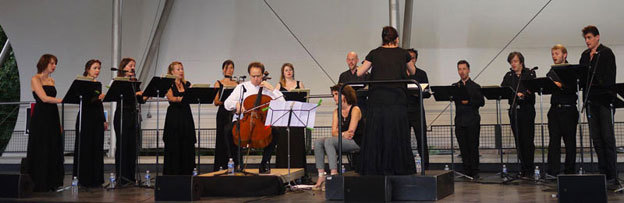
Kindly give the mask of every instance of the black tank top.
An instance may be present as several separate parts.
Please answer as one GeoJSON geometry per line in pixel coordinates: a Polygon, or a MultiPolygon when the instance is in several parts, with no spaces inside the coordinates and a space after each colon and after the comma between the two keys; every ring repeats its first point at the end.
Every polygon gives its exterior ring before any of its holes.
{"type": "MultiPolygon", "coordinates": [[[[289,91],[285,88],[283,87],[285,86],[280,85],[280,91],[289,91]]],[[[293,89],[300,89],[300,81],[296,81],[297,82],[297,86],[293,89]]]]}
{"type": "MultiPolygon", "coordinates": [[[[358,122],[358,125],[354,134],[353,139],[358,145],[358,147],[361,143],[362,131],[363,128],[364,130],[363,121],[365,119],[361,118],[360,119],[358,122]]],[[[352,116],[352,112],[353,108],[357,105],[352,105],[349,110],[348,115],[347,117],[343,117],[343,119],[341,122],[341,124],[343,132],[348,131],[349,125],[351,121],[352,116]]]]}

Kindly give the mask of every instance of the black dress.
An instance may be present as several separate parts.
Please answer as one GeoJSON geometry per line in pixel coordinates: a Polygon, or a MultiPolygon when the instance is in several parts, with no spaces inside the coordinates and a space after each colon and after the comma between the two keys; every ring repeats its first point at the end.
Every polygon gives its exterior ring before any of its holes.
{"type": "MultiPolygon", "coordinates": [[[[169,102],[169,105],[166,116],[163,136],[163,140],[165,144],[164,151],[164,166],[163,175],[191,175],[195,165],[195,150],[194,145],[196,142],[196,136],[194,122],[191,110],[190,105],[186,103],[176,102],[169,102]]],[[[183,96],[183,92],[179,92],[174,82],[171,88],[174,97],[179,97],[183,96]]],[[[187,81],[184,85],[185,92],[190,85],[190,82],[187,81]]]]}
{"type": "MultiPolygon", "coordinates": [[[[114,118],[114,127],[116,139],[115,164],[115,170],[117,182],[119,184],[135,183],[135,173],[138,147],[137,144],[140,137],[140,121],[138,117],[138,104],[135,102],[144,103],[142,96],[136,96],[136,99],[124,100],[123,105],[123,125],[121,129],[121,102],[117,102],[114,118]]],[[[140,91],[140,88],[136,88],[135,92],[140,91]]]]}
{"type": "MultiPolygon", "coordinates": [[[[406,86],[404,83],[370,84],[365,131],[360,148],[360,174],[365,175],[405,175],[415,173],[415,165],[410,140],[410,135],[407,111],[406,90],[406,86]]],[[[366,60],[372,62],[371,80],[375,81],[382,80],[394,80],[406,78],[406,64],[411,58],[408,52],[400,48],[386,48],[380,47],[373,50],[366,56],[366,60]]]]}
{"type": "MultiPolygon", "coordinates": [[[[305,134],[305,127],[290,127],[290,156],[291,154],[290,167],[293,168],[304,168],[304,173],[307,174],[306,165],[306,157],[305,134]]],[[[277,139],[276,156],[276,168],[288,168],[288,132],[286,127],[279,128],[280,134],[276,139],[277,139]]],[[[280,91],[287,92],[287,89],[280,85],[280,91]]],[[[300,89],[300,83],[298,80],[295,89],[300,89]]],[[[286,100],[292,100],[286,97],[285,97],[286,100]]]]}
{"type": "MultiPolygon", "coordinates": [[[[30,133],[28,140],[26,170],[33,180],[35,192],[45,192],[54,190],[63,185],[64,168],[63,143],[59,114],[57,104],[45,103],[33,92],[33,96],[36,101],[35,107],[32,111],[32,116],[29,128],[30,133]]],[[[42,86],[47,96],[55,97],[57,93],[54,86],[42,86]]]]}
{"type": "MultiPolygon", "coordinates": [[[[220,168],[227,169],[227,164],[231,156],[230,149],[234,150],[234,143],[228,143],[228,139],[225,138],[226,133],[224,131],[227,125],[230,125],[232,122],[233,113],[225,109],[223,104],[218,106],[216,125],[215,151],[214,164],[213,171],[217,171],[220,168]]],[[[217,81],[220,85],[221,88],[223,88],[223,84],[219,81],[217,81]]]]}
{"type": "MultiPolygon", "coordinates": [[[[96,95],[92,98],[84,98],[83,101],[82,130],[80,130],[79,121],[80,121],[79,114],[77,115],[76,124],[76,131],[80,136],[80,144],[76,143],[74,151],[75,153],[74,160],[73,175],[78,176],[78,167],[80,171],[78,178],[81,185],[88,187],[100,187],[104,182],[103,176],[104,174],[103,168],[104,154],[103,148],[104,140],[104,124],[105,120],[103,106],[102,102],[98,98],[99,95],[96,95]],[[78,161],[77,152],[79,152],[80,161],[78,161]],[[80,146],[80,150],[78,150],[78,146],[80,146]]],[[[100,82],[97,91],[101,92],[101,84],[100,82]]],[[[78,142],[78,138],[74,141],[78,142]]]]}

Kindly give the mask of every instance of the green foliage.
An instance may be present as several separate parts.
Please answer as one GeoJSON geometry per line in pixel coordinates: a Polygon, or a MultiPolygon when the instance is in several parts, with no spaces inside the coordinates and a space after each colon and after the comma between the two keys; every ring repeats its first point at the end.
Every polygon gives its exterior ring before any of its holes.
{"type": "MultiPolygon", "coordinates": [[[[17,65],[13,51],[11,49],[8,56],[3,64],[0,64],[0,102],[16,102],[20,101],[20,83],[17,65]]],[[[0,155],[4,150],[12,135],[19,111],[19,105],[0,105],[0,155]]],[[[1,26],[0,29],[0,51],[7,39],[7,37],[1,26]]]]}

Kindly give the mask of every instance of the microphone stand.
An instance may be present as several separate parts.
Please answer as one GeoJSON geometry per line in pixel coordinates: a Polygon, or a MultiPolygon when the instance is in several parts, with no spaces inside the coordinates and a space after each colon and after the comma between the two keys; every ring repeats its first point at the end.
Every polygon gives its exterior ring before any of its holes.
{"type": "MultiPolygon", "coordinates": [[[[518,119],[517,112],[518,114],[517,107],[517,103],[519,85],[520,85],[522,77],[522,70],[518,79],[517,84],[514,90],[514,97],[512,101],[512,105],[510,106],[512,109],[514,117],[514,125],[517,126],[513,130],[516,138],[514,140],[515,143],[518,156],[518,160],[516,166],[520,165],[519,169],[518,170],[522,171],[520,170],[522,169],[520,163],[521,163],[525,162],[519,158],[522,157],[522,153],[519,149],[518,142],[520,138],[520,136],[518,130],[518,119]]],[[[512,77],[516,77],[515,75],[515,71],[512,70],[512,77]]]]}
{"type": "MultiPolygon", "coordinates": [[[[591,85],[595,76],[598,67],[597,65],[599,62],[600,53],[597,50],[596,55],[597,53],[596,63],[593,67],[593,71],[591,70],[592,68],[591,60],[590,58],[588,72],[592,71],[590,72],[592,73],[587,75],[588,79],[586,81],[586,91],[583,91],[584,96],[583,101],[582,107],[579,112],[579,115],[583,113],[585,109],[587,109],[586,114],[588,118],[593,116],[590,112],[590,106],[587,105],[589,100],[589,94],[591,91],[591,85]]],[[[583,174],[584,173],[583,168],[584,160],[583,162],[584,153],[582,135],[581,133],[580,141],[581,145],[581,164],[579,170],[579,174],[583,174]]],[[[593,165],[593,152],[591,148],[591,130],[590,133],[590,142],[589,140],[590,146],[590,161],[593,165]]],[[[591,48],[590,50],[590,56],[591,54],[591,48]]]]}

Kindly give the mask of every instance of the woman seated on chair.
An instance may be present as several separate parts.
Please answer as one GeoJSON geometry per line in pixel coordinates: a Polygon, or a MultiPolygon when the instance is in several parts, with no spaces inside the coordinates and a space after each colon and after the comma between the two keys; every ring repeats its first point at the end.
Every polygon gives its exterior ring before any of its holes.
{"type": "Polygon", "coordinates": [[[325,154],[327,154],[330,171],[331,175],[338,174],[338,168],[337,164],[338,156],[338,135],[342,136],[342,152],[351,152],[359,149],[359,145],[361,140],[361,132],[363,128],[360,124],[362,116],[360,109],[357,105],[357,99],[355,90],[349,86],[345,86],[342,90],[341,103],[338,102],[338,92],[342,84],[338,84],[330,88],[334,99],[337,105],[341,105],[342,123],[342,132],[339,135],[338,123],[338,109],[335,109],[333,113],[332,126],[332,136],[319,139],[316,140],[314,146],[314,153],[319,176],[316,185],[314,186],[316,189],[320,188],[325,179],[325,167],[324,162],[325,158],[325,154]]]}

